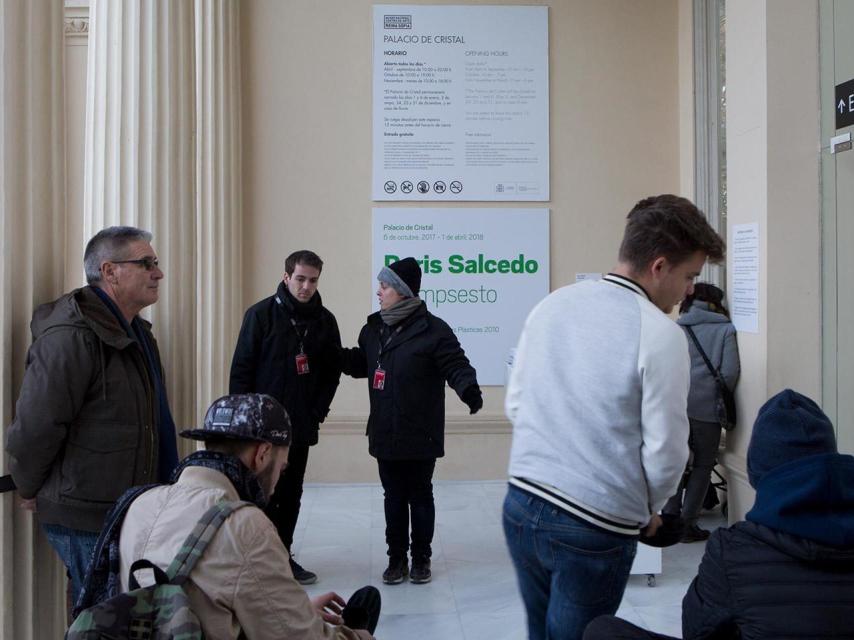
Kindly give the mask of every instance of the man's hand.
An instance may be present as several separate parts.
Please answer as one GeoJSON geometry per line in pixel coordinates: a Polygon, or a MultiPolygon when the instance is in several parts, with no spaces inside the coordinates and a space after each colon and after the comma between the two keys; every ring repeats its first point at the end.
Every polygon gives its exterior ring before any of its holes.
{"type": "Polygon", "coordinates": [[[35,498],[26,499],[19,496],[18,498],[20,507],[25,510],[35,513],[37,512],[37,499],[35,498]]]}
{"type": "Polygon", "coordinates": [[[312,604],[321,616],[325,622],[335,625],[340,625],[344,623],[341,614],[346,603],[344,599],[336,593],[332,592],[327,593],[316,597],[311,600],[312,604]]]}
{"type": "Polygon", "coordinates": [[[654,536],[658,529],[662,526],[663,522],[659,514],[654,514],[649,521],[645,527],[641,528],[641,537],[650,537],[654,536]]]}

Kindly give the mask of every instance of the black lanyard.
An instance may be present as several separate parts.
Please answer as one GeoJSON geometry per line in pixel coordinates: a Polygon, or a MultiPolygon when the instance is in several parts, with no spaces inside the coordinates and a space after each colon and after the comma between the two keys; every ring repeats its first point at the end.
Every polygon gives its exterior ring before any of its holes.
{"type": "MultiPolygon", "coordinates": [[[[309,332],[308,324],[304,325],[304,330],[301,334],[298,325],[292,315],[289,319],[299,340],[299,354],[305,354],[304,346],[304,342],[309,332]]],[[[277,294],[274,299],[280,306],[285,307],[282,301],[277,294]]]]}
{"type": "Polygon", "coordinates": [[[382,331],[380,334],[380,344],[377,356],[377,368],[380,369],[381,367],[381,359],[382,355],[386,348],[395,336],[403,329],[403,325],[399,325],[393,332],[390,332],[390,334],[383,344],[382,339],[382,331]]]}

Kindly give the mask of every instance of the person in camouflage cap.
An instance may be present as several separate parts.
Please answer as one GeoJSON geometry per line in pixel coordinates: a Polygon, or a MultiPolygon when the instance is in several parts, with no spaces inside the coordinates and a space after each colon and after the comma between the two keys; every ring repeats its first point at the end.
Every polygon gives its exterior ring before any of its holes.
{"type": "Polygon", "coordinates": [[[223,438],[228,439],[258,441],[280,446],[289,446],[291,438],[291,426],[289,417],[283,406],[274,398],[265,394],[236,394],[221,397],[212,404],[207,411],[202,429],[181,431],[181,436],[193,439],[207,441],[223,438]]]}
{"type": "MultiPolygon", "coordinates": [[[[373,628],[379,612],[378,593],[370,586],[356,593],[349,604],[333,591],[310,600],[291,572],[288,553],[274,526],[262,510],[287,464],[291,430],[287,412],[277,400],[264,394],[244,394],[221,397],[209,407],[201,428],[182,431],[181,436],[205,442],[205,449],[191,454],[179,465],[171,485],[152,488],[136,498],[127,510],[119,539],[121,588],[127,592],[130,565],[143,557],[161,568],[167,567],[198,520],[213,504],[241,500],[254,504],[236,511],[224,521],[193,569],[185,588],[193,612],[198,616],[206,637],[229,638],[365,639],[373,636],[364,628],[356,630],[352,611],[365,611],[366,607],[355,607],[353,601],[378,600],[364,627],[373,628]]],[[[142,587],[146,585],[147,575],[137,574],[142,587]]]]}

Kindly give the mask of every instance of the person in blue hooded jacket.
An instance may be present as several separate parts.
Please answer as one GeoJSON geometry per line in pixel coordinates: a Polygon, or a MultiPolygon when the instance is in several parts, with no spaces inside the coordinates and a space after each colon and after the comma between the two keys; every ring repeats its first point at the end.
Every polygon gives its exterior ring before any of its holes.
{"type": "MultiPolygon", "coordinates": [[[[757,492],[755,502],[745,520],[714,532],[709,540],[697,574],[683,599],[682,622],[684,640],[736,638],[747,640],[774,638],[854,638],[854,457],[838,453],[833,425],[814,401],[792,390],[786,390],[772,397],[760,410],[754,426],[747,457],[748,479],[757,492]]],[[[585,631],[584,640],[641,638],[662,639],[668,636],[651,633],[619,619],[607,616],[594,620],[585,631]]]]}

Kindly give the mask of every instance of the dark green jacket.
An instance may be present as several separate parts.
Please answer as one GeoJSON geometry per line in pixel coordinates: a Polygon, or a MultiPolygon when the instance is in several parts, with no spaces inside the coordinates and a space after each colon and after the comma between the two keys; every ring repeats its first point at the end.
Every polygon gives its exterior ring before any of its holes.
{"type": "MultiPolygon", "coordinates": [[[[10,470],[22,498],[37,497],[38,519],[44,524],[57,524],[79,530],[99,532],[107,511],[121,494],[132,486],[156,481],[158,468],[158,443],[155,396],[143,351],[137,342],[131,339],[108,308],[90,287],[83,287],[36,309],[31,325],[33,341],[27,356],[27,366],[13,421],[7,431],[6,449],[10,457],[10,470]]],[[[147,322],[142,323],[154,348],[159,367],[159,353],[147,322]]]]}

